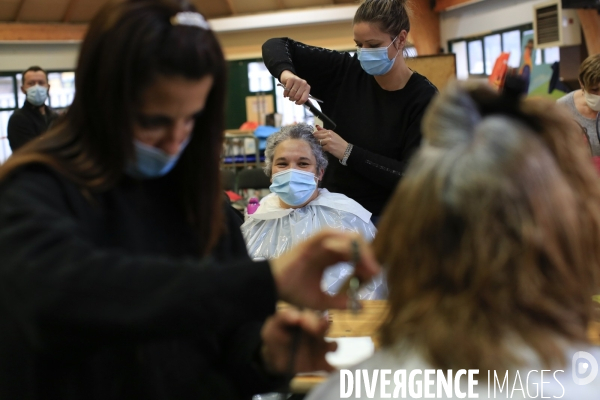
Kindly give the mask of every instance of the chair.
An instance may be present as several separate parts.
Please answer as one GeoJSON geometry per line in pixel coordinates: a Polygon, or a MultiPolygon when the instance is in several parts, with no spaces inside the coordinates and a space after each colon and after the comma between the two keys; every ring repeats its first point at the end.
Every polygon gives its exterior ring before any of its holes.
{"type": "Polygon", "coordinates": [[[256,168],[250,169],[244,169],[238,172],[237,177],[237,190],[239,191],[245,189],[268,189],[271,184],[270,180],[265,174],[262,169],[256,168]]]}
{"type": "Polygon", "coordinates": [[[236,174],[234,170],[227,168],[223,168],[225,169],[221,169],[221,178],[223,190],[227,191],[231,191],[235,192],[236,190],[236,174]]]}

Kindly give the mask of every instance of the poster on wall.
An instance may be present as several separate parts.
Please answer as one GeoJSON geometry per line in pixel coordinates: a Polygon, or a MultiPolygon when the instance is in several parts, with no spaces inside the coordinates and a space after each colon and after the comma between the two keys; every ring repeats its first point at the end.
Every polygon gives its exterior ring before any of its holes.
{"type": "Polygon", "coordinates": [[[520,66],[518,72],[526,81],[528,86],[528,96],[533,96],[557,99],[563,96],[565,93],[559,90],[555,90],[549,94],[549,87],[553,72],[552,66],[541,62],[543,60],[536,60],[542,54],[534,48],[533,31],[523,32],[522,38],[523,48],[520,66]]]}

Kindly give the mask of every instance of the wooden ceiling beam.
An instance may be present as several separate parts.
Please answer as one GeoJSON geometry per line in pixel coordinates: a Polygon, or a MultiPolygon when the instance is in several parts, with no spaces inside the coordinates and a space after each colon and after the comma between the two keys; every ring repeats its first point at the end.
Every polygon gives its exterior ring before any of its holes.
{"type": "Polygon", "coordinates": [[[227,5],[231,14],[234,15],[236,15],[236,11],[233,2],[233,0],[226,0],[227,5]]]}
{"type": "Polygon", "coordinates": [[[87,30],[87,24],[61,24],[39,23],[0,23],[0,41],[82,41],[87,30]]]}
{"type": "Polygon", "coordinates": [[[285,9],[285,3],[284,5],[283,0],[276,0],[276,4],[277,8],[278,9],[282,10],[285,9]]]}
{"type": "Polygon", "coordinates": [[[26,1],[27,0],[21,0],[19,3],[18,7],[17,5],[17,10],[14,19],[14,21],[19,21],[22,15],[22,11],[24,7],[23,7],[26,1]]]}
{"type": "Polygon", "coordinates": [[[581,23],[589,55],[600,54],[600,15],[597,10],[591,9],[577,9],[577,13],[581,23]]]}
{"type": "Polygon", "coordinates": [[[70,21],[72,17],[73,11],[79,0],[70,0],[68,4],[64,15],[62,19],[62,22],[70,22],[70,21]]]}
{"type": "Polygon", "coordinates": [[[436,0],[435,5],[436,3],[434,10],[438,12],[444,11],[450,9],[452,9],[479,2],[484,0],[436,0]]]}

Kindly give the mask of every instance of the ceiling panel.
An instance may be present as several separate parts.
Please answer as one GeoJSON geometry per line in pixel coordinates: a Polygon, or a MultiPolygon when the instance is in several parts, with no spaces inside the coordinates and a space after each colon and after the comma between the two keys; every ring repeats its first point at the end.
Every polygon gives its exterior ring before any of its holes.
{"type": "Polygon", "coordinates": [[[0,21],[14,21],[14,18],[17,12],[20,0],[0,0],[0,21]]]}
{"type": "Polygon", "coordinates": [[[69,22],[89,22],[93,17],[109,0],[70,0],[74,2],[70,11],[70,15],[69,22]]]}
{"type": "Polygon", "coordinates": [[[61,22],[68,4],[69,0],[25,0],[19,13],[18,20],[20,22],[61,22]]]}
{"type": "MultiPolygon", "coordinates": [[[[236,14],[245,14],[265,12],[276,10],[279,10],[278,4],[278,0],[255,0],[251,1],[243,0],[230,0],[233,4],[236,14]]],[[[226,0],[219,0],[224,1],[226,0]]]]}
{"type": "Polygon", "coordinates": [[[226,0],[193,0],[192,2],[196,7],[207,19],[224,17],[231,16],[231,12],[226,0]]]}
{"type": "Polygon", "coordinates": [[[314,7],[330,5],[334,4],[333,0],[281,0],[285,7],[286,8],[301,8],[314,7]]]}

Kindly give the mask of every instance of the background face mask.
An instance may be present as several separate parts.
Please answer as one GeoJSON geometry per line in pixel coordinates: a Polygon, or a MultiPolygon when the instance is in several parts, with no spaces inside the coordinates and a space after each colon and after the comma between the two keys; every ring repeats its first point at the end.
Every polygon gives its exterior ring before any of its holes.
{"type": "Polygon", "coordinates": [[[174,155],[170,155],[159,149],[145,144],[135,139],[134,140],[135,162],[130,162],[126,169],[126,173],[130,176],[141,179],[148,178],[155,178],[166,175],[174,167],[191,138],[191,136],[182,143],[178,152],[174,155]]]}
{"type": "Polygon", "coordinates": [[[589,92],[584,91],[584,97],[588,106],[593,110],[599,112],[600,112],[600,95],[596,95],[588,93],[589,92]]]}
{"type": "Polygon", "coordinates": [[[398,54],[398,52],[394,58],[390,60],[388,56],[388,49],[394,42],[397,38],[396,36],[387,47],[369,48],[368,49],[362,48],[357,49],[358,60],[360,61],[362,67],[365,71],[367,73],[374,76],[387,74],[392,67],[398,54]]]}
{"type": "Polygon", "coordinates": [[[35,85],[27,89],[26,92],[27,101],[35,106],[40,106],[45,103],[48,93],[48,89],[39,85],[35,85]]]}
{"type": "Polygon", "coordinates": [[[307,201],[315,191],[317,187],[315,176],[313,173],[303,171],[295,169],[290,169],[274,174],[272,183],[270,187],[270,191],[278,195],[282,201],[291,206],[297,206],[301,205],[307,201]]]}

